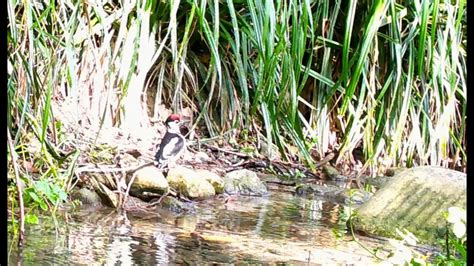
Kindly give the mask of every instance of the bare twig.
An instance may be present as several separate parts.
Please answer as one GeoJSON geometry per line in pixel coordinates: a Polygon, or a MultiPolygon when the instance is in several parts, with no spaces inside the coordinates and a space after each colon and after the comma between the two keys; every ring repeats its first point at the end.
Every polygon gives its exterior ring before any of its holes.
{"type": "MultiPolygon", "coordinates": [[[[232,129],[229,130],[217,136],[212,137],[208,138],[204,138],[198,139],[194,141],[190,141],[188,142],[188,146],[198,145],[199,146],[206,143],[213,142],[217,140],[224,139],[226,135],[232,134],[232,129]]],[[[194,131],[194,128],[196,127],[192,127],[189,131],[190,132],[194,131]]],[[[195,123],[196,125],[197,123],[197,119],[195,123]]]]}
{"type": "Polygon", "coordinates": [[[7,127],[7,140],[10,151],[10,153],[12,160],[12,165],[14,169],[15,175],[16,185],[18,193],[18,196],[20,208],[20,226],[19,239],[18,246],[22,246],[23,245],[24,237],[24,233],[25,229],[24,224],[24,206],[21,186],[17,163],[16,160],[16,153],[14,148],[13,145],[10,133],[10,131],[7,127]]]}
{"type": "Polygon", "coordinates": [[[82,167],[75,170],[79,173],[85,173],[83,172],[94,173],[96,172],[101,173],[108,173],[119,172],[132,173],[141,169],[145,167],[150,166],[154,164],[154,162],[148,162],[141,165],[134,167],[120,168],[122,167],[113,167],[109,168],[103,167],[98,168],[82,167]]]}
{"type": "Polygon", "coordinates": [[[119,167],[112,167],[108,168],[106,167],[98,166],[98,168],[82,167],[75,170],[79,173],[85,173],[83,172],[93,173],[121,173],[124,180],[126,179],[126,175],[130,173],[134,173],[130,181],[127,186],[125,193],[123,193],[120,184],[120,180],[116,179],[116,183],[117,191],[121,193],[118,193],[124,197],[120,196],[121,199],[119,203],[120,209],[128,199],[129,192],[132,185],[136,177],[136,171],[137,171],[145,167],[150,166],[154,164],[154,162],[148,162],[138,166],[132,167],[123,168],[119,167]]]}
{"type": "Polygon", "coordinates": [[[171,194],[171,195],[176,197],[177,194],[173,191],[171,189],[167,189],[169,190],[163,194],[158,200],[152,203],[151,203],[146,207],[148,208],[155,207],[153,206],[160,205],[162,200],[167,196],[170,194],[171,194]]]}
{"type": "Polygon", "coordinates": [[[327,156],[317,163],[316,163],[315,167],[318,168],[323,166],[331,161],[335,156],[334,152],[327,155],[327,156]]]}
{"type": "Polygon", "coordinates": [[[249,156],[248,154],[237,152],[220,148],[218,147],[207,144],[201,144],[211,149],[212,150],[219,151],[230,154],[245,158],[248,158],[249,156]]]}
{"type": "Polygon", "coordinates": [[[267,183],[279,185],[286,186],[290,186],[292,187],[296,185],[296,182],[292,181],[273,180],[268,180],[264,182],[267,183]]]}
{"type": "Polygon", "coordinates": [[[245,162],[244,158],[243,160],[242,158],[240,161],[232,165],[233,167],[237,167],[244,164],[245,162]]]}
{"type": "Polygon", "coordinates": [[[129,193],[131,186],[135,180],[136,176],[137,176],[136,172],[134,173],[133,173],[132,177],[129,183],[128,184],[127,189],[124,196],[122,204],[124,205],[128,199],[129,193]]]}
{"type": "Polygon", "coordinates": [[[168,188],[167,192],[166,192],[158,199],[158,203],[162,203],[161,202],[166,196],[170,194],[170,190],[168,188]]]}

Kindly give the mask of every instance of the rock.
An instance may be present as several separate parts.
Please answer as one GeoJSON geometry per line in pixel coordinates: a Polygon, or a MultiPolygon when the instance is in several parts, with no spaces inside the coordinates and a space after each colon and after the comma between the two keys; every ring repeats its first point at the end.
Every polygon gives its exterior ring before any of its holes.
{"type": "Polygon", "coordinates": [[[380,177],[366,178],[364,183],[372,186],[376,188],[377,189],[379,189],[387,183],[392,177],[386,176],[378,176],[380,177]]]}
{"type": "Polygon", "coordinates": [[[334,176],[333,176],[331,180],[337,183],[337,182],[341,183],[339,182],[347,182],[349,178],[346,176],[339,174],[334,176]]]}
{"type": "Polygon", "coordinates": [[[163,198],[160,204],[161,207],[170,211],[177,213],[189,212],[193,211],[193,208],[190,206],[180,201],[174,197],[168,196],[167,196],[163,198]]]}
{"type": "Polygon", "coordinates": [[[239,194],[248,195],[259,196],[267,194],[267,188],[254,172],[246,169],[241,169],[243,170],[238,170],[227,173],[224,178],[224,191],[229,194],[239,194]]]}
{"type": "Polygon", "coordinates": [[[118,162],[120,167],[124,168],[137,167],[139,164],[139,160],[138,160],[132,155],[127,153],[123,153],[118,156],[118,162]]]}
{"type": "Polygon", "coordinates": [[[355,229],[369,233],[389,237],[396,237],[396,228],[405,229],[411,232],[423,243],[437,245],[438,240],[444,237],[442,233],[446,225],[443,213],[450,207],[455,206],[466,209],[466,174],[464,173],[439,167],[423,166],[406,170],[395,175],[368,201],[358,208],[358,214],[354,221],[355,229]]]}
{"type": "Polygon", "coordinates": [[[119,196],[114,192],[108,188],[108,187],[101,183],[97,183],[94,187],[95,191],[100,197],[101,198],[103,203],[108,206],[113,208],[117,208],[119,206],[120,200],[119,196]]]}
{"type": "Polygon", "coordinates": [[[326,201],[348,206],[350,205],[355,206],[361,205],[366,202],[371,198],[372,194],[366,191],[362,190],[353,190],[351,197],[350,190],[345,188],[331,185],[327,186],[320,185],[316,184],[301,184],[296,187],[296,195],[307,198],[311,198],[315,197],[324,199],[326,201]]]}
{"type": "Polygon", "coordinates": [[[407,169],[405,168],[394,167],[386,169],[385,174],[385,176],[391,177],[407,169]]]}
{"type": "Polygon", "coordinates": [[[372,195],[370,193],[363,190],[354,190],[352,197],[350,196],[349,189],[344,188],[330,185],[326,186],[315,184],[301,184],[296,187],[296,195],[306,198],[310,198],[317,197],[322,198],[326,201],[328,201],[344,205],[360,205],[369,200],[372,195]]]}
{"type": "Polygon", "coordinates": [[[101,207],[103,206],[102,201],[99,195],[94,191],[84,187],[81,188],[77,190],[74,190],[71,194],[71,199],[74,200],[79,200],[82,204],[84,206],[97,207],[101,207]]]}
{"type": "Polygon", "coordinates": [[[211,159],[207,153],[203,152],[198,152],[194,154],[194,160],[198,163],[203,163],[211,161],[211,159]]]}
{"type": "Polygon", "coordinates": [[[311,184],[301,184],[297,186],[295,191],[298,196],[306,198],[312,198],[314,194],[314,190],[311,184]]]}
{"type": "Polygon", "coordinates": [[[270,159],[271,160],[276,160],[281,159],[281,156],[278,147],[274,144],[273,143],[269,146],[267,141],[265,137],[264,136],[262,140],[260,143],[261,146],[259,150],[260,154],[270,159]]]}
{"type": "Polygon", "coordinates": [[[34,136],[35,135],[31,133],[26,135],[27,143],[26,150],[30,155],[41,154],[41,150],[42,146],[41,142],[34,136]]]}
{"type": "Polygon", "coordinates": [[[117,188],[116,182],[112,174],[110,173],[90,173],[92,174],[83,175],[84,179],[83,177],[84,180],[89,180],[93,179],[97,181],[99,183],[103,184],[109,188],[109,189],[116,190],[117,188]]]}
{"type": "Polygon", "coordinates": [[[322,170],[328,180],[335,180],[340,176],[340,172],[334,167],[328,164],[327,164],[325,165],[324,165],[322,170]]]}
{"type": "MultiPolygon", "coordinates": [[[[130,189],[130,193],[137,196],[145,192],[149,192],[162,194],[168,191],[169,185],[167,180],[159,169],[153,166],[149,166],[141,169],[135,172],[136,177],[130,189]]],[[[131,176],[127,177],[127,183],[130,182],[131,176]]]]}
{"type": "Polygon", "coordinates": [[[180,193],[192,199],[204,199],[209,198],[215,195],[215,190],[213,186],[206,180],[202,178],[194,171],[184,167],[180,166],[175,168],[170,169],[168,173],[167,179],[171,187],[180,193]]]}
{"type": "Polygon", "coordinates": [[[357,206],[362,204],[366,202],[371,198],[372,194],[366,191],[362,190],[354,190],[351,197],[350,193],[351,194],[350,190],[346,189],[343,190],[335,194],[334,201],[341,204],[346,205],[357,206]]]}
{"type": "Polygon", "coordinates": [[[335,195],[345,190],[345,189],[340,187],[334,186],[326,186],[314,185],[313,188],[314,190],[314,194],[317,196],[321,196],[330,199],[334,199],[335,195]]]}
{"type": "Polygon", "coordinates": [[[224,191],[224,182],[222,178],[218,175],[217,174],[207,170],[203,169],[198,169],[197,171],[196,169],[196,174],[202,178],[206,180],[214,187],[216,194],[222,194],[224,191]]]}
{"type": "Polygon", "coordinates": [[[191,162],[196,161],[195,159],[195,155],[188,150],[186,148],[179,157],[175,160],[171,160],[168,165],[169,168],[174,168],[178,166],[180,166],[179,165],[178,161],[182,163],[183,162],[191,162]]]}

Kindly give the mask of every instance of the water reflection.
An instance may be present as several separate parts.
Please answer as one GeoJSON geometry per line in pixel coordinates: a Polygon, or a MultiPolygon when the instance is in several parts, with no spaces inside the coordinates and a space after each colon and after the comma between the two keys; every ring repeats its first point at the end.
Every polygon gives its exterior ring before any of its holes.
{"type": "MultiPolygon", "coordinates": [[[[13,249],[9,257],[10,264],[58,264],[113,265],[117,264],[128,265],[151,265],[182,264],[254,262],[278,261],[287,256],[278,247],[293,243],[305,243],[308,247],[331,246],[335,241],[331,230],[337,223],[339,205],[319,200],[296,197],[286,193],[273,192],[270,196],[258,198],[250,197],[240,197],[226,204],[221,200],[202,201],[196,204],[196,214],[178,215],[159,209],[154,213],[119,213],[111,209],[89,210],[82,210],[78,212],[59,214],[56,220],[46,216],[40,217],[40,225],[31,225],[27,227],[26,244],[22,250],[13,249]]],[[[307,251],[294,250],[294,255],[303,258],[307,251]]]]}

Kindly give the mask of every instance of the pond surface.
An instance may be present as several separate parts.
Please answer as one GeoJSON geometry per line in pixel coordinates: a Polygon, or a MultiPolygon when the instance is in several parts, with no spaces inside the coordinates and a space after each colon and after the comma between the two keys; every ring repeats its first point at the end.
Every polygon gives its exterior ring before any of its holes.
{"type": "MultiPolygon", "coordinates": [[[[223,198],[193,203],[196,211],[190,214],[178,214],[167,211],[133,213],[129,212],[119,213],[111,209],[83,209],[79,211],[59,213],[55,219],[47,216],[40,216],[40,225],[26,225],[26,244],[19,250],[10,237],[8,258],[11,265],[60,265],[69,264],[92,265],[155,265],[180,264],[229,264],[242,263],[273,264],[277,263],[299,265],[336,263],[343,264],[374,265],[375,261],[367,251],[351,239],[348,234],[344,235],[345,224],[339,221],[340,214],[344,212],[344,207],[333,203],[320,200],[302,198],[288,193],[273,191],[266,197],[255,197],[235,196],[226,202],[223,198]]],[[[370,249],[382,245],[371,238],[358,237],[360,241],[370,249]]]]}

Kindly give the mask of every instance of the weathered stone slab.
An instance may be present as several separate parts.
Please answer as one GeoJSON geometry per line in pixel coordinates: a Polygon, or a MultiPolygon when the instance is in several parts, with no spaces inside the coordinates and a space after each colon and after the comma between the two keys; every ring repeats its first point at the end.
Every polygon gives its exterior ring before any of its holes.
{"type": "Polygon", "coordinates": [[[369,200],[359,207],[357,216],[354,222],[355,229],[381,236],[396,237],[396,228],[410,230],[422,243],[435,244],[441,238],[446,224],[443,214],[449,207],[456,206],[466,209],[466,174],[464,173],[439,167],[424,166],[408,169],[396,174],[369,200]]]}

